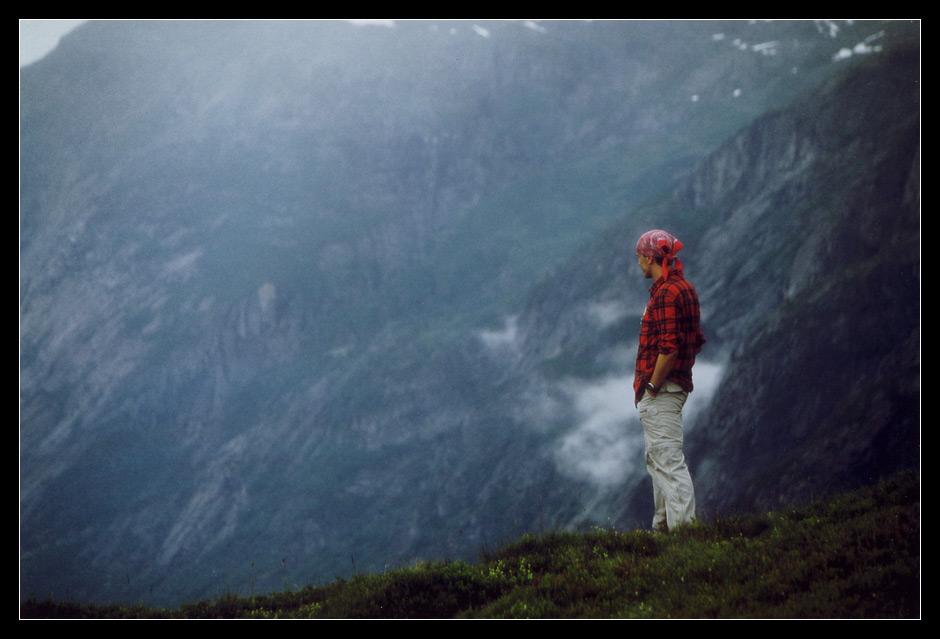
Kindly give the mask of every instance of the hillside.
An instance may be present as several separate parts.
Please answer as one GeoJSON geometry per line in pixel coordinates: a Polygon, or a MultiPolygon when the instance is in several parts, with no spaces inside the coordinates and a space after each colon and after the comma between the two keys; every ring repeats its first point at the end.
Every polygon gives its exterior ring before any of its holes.
{"type": "Polygon", "coordinates": [[[311,586],[295,591],[247,596],[224,595],[215,600],[187,603],[172,611],[131,605],[91,606],[65,602],[27,601],[21,608],[21,617],[31,618],[513,618],[920,618],[920,524],[919,479],[913,475],[902,475],[873,487],[802,507],[750,516],[730,516],[684,528],[664,536],[642,531],[624,533],[600,530],[579,534],[558,532],[530,535],[495,551],[484,552],[479,562],[420,563],[380,575],[360,575],[324,586],[311,586]]]}

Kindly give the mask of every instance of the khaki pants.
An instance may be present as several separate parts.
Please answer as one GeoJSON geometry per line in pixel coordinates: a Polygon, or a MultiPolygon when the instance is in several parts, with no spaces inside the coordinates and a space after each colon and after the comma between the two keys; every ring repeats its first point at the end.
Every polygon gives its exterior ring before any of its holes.
{"type": "Polygon", "coordinates": [[[652,478],[655,510],[652,524],[654,530],[673,529],[680,524],[692,521],[695,517],[695,496],[691,478],[683,453],[683,431],[681,410],[689,394],[672,382],[666,382],[654,399],[646,392],[637,407],[645,435],[647,469],[652,478]]]}

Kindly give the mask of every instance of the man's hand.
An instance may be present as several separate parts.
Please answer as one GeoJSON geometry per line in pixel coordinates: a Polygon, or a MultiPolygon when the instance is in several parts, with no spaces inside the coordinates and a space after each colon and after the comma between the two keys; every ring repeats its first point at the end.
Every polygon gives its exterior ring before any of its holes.
{"type": "Polygon", "coordinates": [[[657,395],[659,390],[665,382],[668,375],[671,371],[678,356],[678,350],[668,354],[659,354],[650,383],[655,388],[655,392],[650,391],[653,397],[657,395]]]}

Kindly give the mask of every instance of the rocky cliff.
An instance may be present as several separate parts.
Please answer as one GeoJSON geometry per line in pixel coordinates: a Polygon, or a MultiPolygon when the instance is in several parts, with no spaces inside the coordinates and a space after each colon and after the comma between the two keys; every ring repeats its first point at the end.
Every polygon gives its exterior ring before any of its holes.
{"type": "MultiPolygon", "coordinates": [[[[687,448],[703,515],[790,503],[870,481],[919,463],[919,347],[920,251],[919,50],[907,47],[875,61],[856,65],[785,107],[761,117],[729,139],[678,182],[670,196],[644,207],[592,243],[537,288],[518,322],[522,368],[548,388],[571,388],[577,380],[598,390],[619,380],[621,392],[628,394],[636,329],[644,303],[632,248],[641,229],[666,226],[683,239],[686,275],[699,289],[708,343],[697,365],[697,391],[692,394],[687,448]]],[[[625,525],[634,525],[649,489],[634,452],[633,465],[625,463],[617,477],[626,484],[630,510],[608,505],[625,525]]],[[[610,445],[621,457],[623,440],[613,426],[592,433],[601,440],[582,451],[592,459],[584,468],[604,468],[610,445]]]]}
{"type": "Polygon", "coordinates": [[[678,196],[703,208],[722,206],[724,217],[703,236],[703,296],[722,299],[707,318],[719,337],[733,344],[722,384],[707,418],[699,426],[692,449],[706,509],[736,506],[767,507],[850,485],[856,485],[919,463],[920,198],[919,51],[910,48],[832,80],[780,113],[767,115],[716,153],[706,165],[711,184],[731,185],[725,191],[684,184],[678,196]]]}

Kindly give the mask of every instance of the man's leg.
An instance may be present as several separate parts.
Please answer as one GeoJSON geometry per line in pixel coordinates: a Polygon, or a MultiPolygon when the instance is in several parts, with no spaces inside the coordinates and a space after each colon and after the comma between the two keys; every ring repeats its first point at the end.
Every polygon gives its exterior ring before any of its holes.
{"type": "Polygon", "coordinates": [[[647,468],[652,478],[655,510],[653,521],[653,530],[660,529],[665,525],[671,530],[679,524],[694,520],[695,514],[694,490],[682,450],[683,436],[681,411],[688,394],[672,383],[667,383],[655,399],[645,394],[638,407],[641,422],[643,426],[646,440],[646,456],[647,468]]]}

